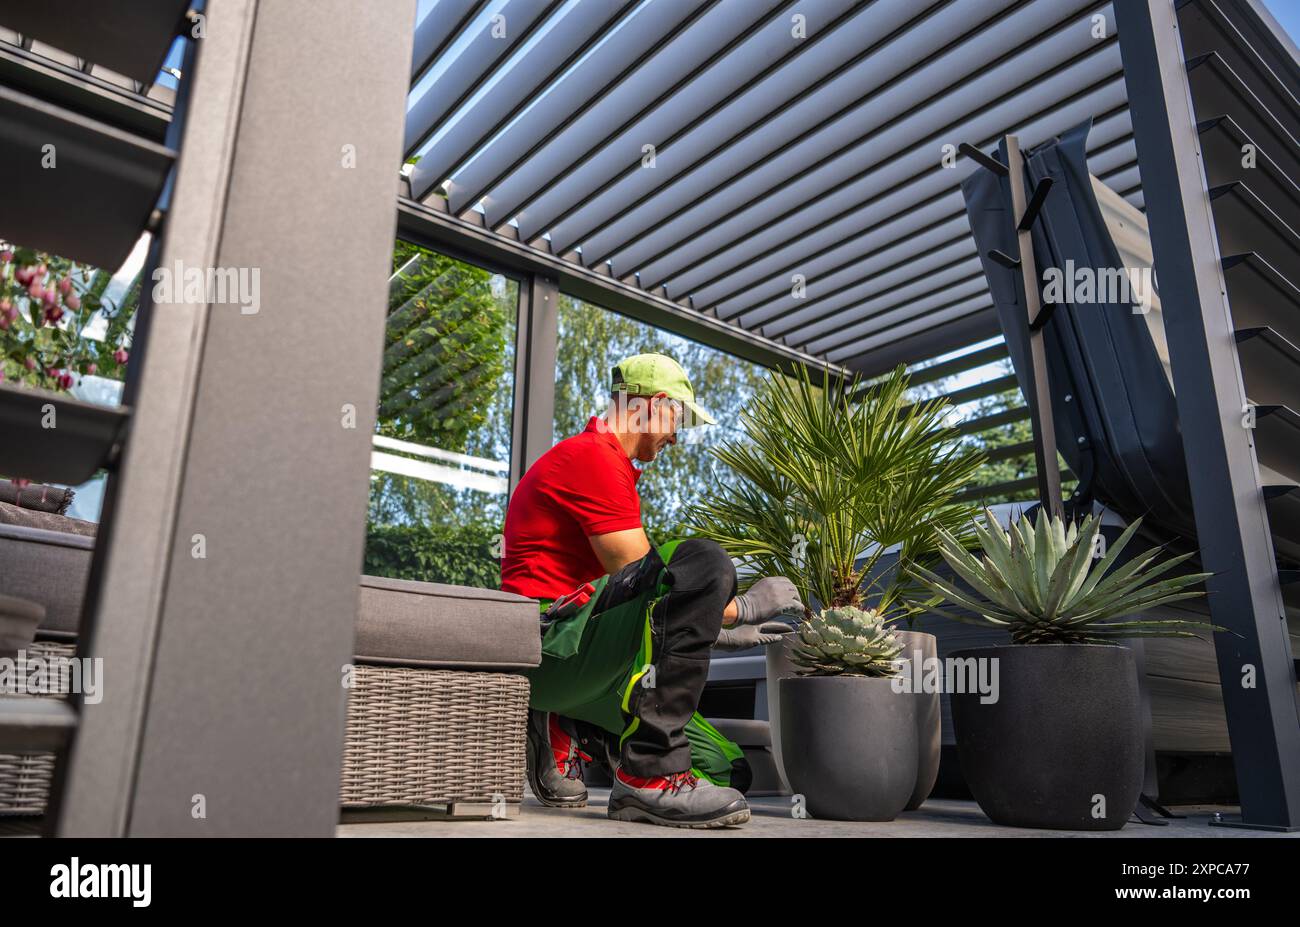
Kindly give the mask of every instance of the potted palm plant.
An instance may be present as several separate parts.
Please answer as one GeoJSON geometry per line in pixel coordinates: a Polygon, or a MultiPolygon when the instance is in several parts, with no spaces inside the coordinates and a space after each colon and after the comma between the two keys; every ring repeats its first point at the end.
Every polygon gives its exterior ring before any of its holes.
{"type": "MultiPolygon", "coordinates": [[[[806,604],[805,623],[812,621],[821,609],[870,608],[894,628],[902,659],[935,656],[934,636],[903,630],[911,617],[935,603],[930,592],[915,582],[906,564],[938,564],[937,527],[957,536],[968,530],[974,509],[956,500],[958,492],[971,482],[983,456],[961,444],[946,422],[946,400],[908,401],[908,378],[902,366],[870,386],[834,377],[816,386],[806,371],[790,377],[772,373],[743,414],[744,437],[722,445],[711,452],[736,478],[720,482],[686,517],[696,533],[717,541],[742,564],[742,575],[786,575],[796,584],[806,604]]],[[[931,791],[939,768],[940,722],[938,693],[916,693],[919,756],[915,783],[906,805],[916,808],[931,791]]],[[[797,674],[791,640],[768,648],[768,703],[775,760],[788,781],[781,680],[797,674]]],[[[847,686],[819,676],[797,690],[847,690],[847,686]]]]}
{"type": "Polygon", "coordinates": [[[1196,636],[1195,630],[1216,630],[1211,624],[1179,619],[1128,618],[1151,609],[1203,594],[1193,588],[1210,574],[1167,575],[1192,554],[1157,561],[1159,548],[1125,560],[1122,553],[1141,523],[1136,519],[1097,560],[1100,519],[1091,515],[1078,524],[1039,511],[1032,525],[1027,518],[1014,519],[1005,530],[988,509],[975,531],[982,557],[968,551],[963,541],[939,528],[940,554],[969,592],[920,564],[908,566],[917,580],[960,610],[936,609],[954,619],[1010,632],[1012,645],[957,651],[948,658],[967,672],[957,678],[995,680],[992,690],[970,686],[949,694],[962,774],[982,809],[994,822],[1014,826],[1078,830],[1111,830],[1123,827],[1137,803],[1143,776],[1142,726],[1136,670],[1131,651],[1117,643],[1124,638],[1196,636]]]}

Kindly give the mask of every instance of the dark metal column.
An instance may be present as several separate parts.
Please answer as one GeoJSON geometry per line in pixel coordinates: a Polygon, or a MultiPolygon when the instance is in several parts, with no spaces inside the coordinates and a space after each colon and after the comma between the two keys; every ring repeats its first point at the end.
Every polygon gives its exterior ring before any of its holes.
{"type": "Polygon", "coordinates": [[[554,278],[532,273],[521,286],[517,333],[510,475],[510,492],[517,485],[527,468],[552,446],[554,420],[559,291],[554,278]]]}
{"type": "Polygon", "coordinates": [[[1207,584],[1213,622],[1230,630],[1215,636],[1217,659],[1245,825],[1260,827],[1300,827],[1300,714],[1297,710],[1295,673],[1251,433],[1242,423],[1245,397],[1186,73],[1173,0],[1127,0],[1114,5],[1161,298],[1204,569],[1216,574],[1207,584]],[[1243,684],[1253,670],[1253,687],[1243,684]]]}
{"type": "Polygon", "coordinates": [[[93,632],[83,651],[104,658],[104,699],[85,707],[62,781],[56,828],[63,835],[332,835],[337,819],[345,702],[342,669],[351,659],[364,533],[371,441],[378,390],[394,212],[415,8],[415,0],[392,0],[379,16],[366,5],[336,0],[209,0],[182,142],[178,174],[157,250],[159,267],[256,269],[260,291],[256,313],[179,293],[154,306],[133,399],[135,414],[119,477],[113,482],[91,595],[93,632]]]}

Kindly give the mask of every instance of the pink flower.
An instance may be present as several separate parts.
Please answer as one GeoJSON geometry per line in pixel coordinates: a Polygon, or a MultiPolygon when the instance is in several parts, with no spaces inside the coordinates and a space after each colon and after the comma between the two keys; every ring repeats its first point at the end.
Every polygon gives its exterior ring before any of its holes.
{"type": "Polygon", "coordinates": [[[33,269],[29,267],[19,267],[15,272],[15,278],[16,282],[25,287],[29,285],[33,278],[33,269]]]}
{"type": "Polygon", "coordinates": [[[53,288],[46,288],[43,293],[43,301],[47,307],[52,307],[57,304],[58,296],[57,290],[53,288]]]}
{"type": "Polygon", "coordinates": [[[66,296],[64,301],[68,308],[74,311],[78,310],[81,304],[78,296],[74,293],[71,293],[66,296]]]}
{"type": "Polygon", "coordinates": [[[98,369],[96,363],[89,363],[85,369],[85,373],[92,376],[96,374],[98,369]]]}
{"type": "Polygon", "coordinates": [[[14,255],[11,250],[0,251],[0,263],[8,263],[12,261],[14,255]]]}
{"type": "Polygon", "coordinates": [[[59,280],[57,285],[59,292],[66,297],[72,290],[72,282],[70,278],[64,278],[59,280]]]}
{"type": "Polygon", "coordinates": [[[10,326],[10,319],[7,313],[0,313],[0,330],[7,330],[10,326]]]}
{"type": "Polygon", "coordinates": [[[37,367],[37,363],[34,357],[28,356],[24,362],[26,368],[30,371],[34,371],[37,367]]]}
{"type": "Polygon", "coordinates": [[[127,351],[123,348],[119,348],[114,352],[113,357],[118,364],[124,364],[127,362],[129,355],[127,351]]]}
{"type": "Polygon", "coordinates": [[[61,319],[64,313],[62,308],[56,305],[48,305],[44,313],[45,320],[52,325],[57,324],[61,319]]]}
{"type": "Polygon", "coordinates": [[[44,291],[38,278],[33,278],[28,288],[29,297],[33,300],[39,301],[44,297],[44,291]]]}

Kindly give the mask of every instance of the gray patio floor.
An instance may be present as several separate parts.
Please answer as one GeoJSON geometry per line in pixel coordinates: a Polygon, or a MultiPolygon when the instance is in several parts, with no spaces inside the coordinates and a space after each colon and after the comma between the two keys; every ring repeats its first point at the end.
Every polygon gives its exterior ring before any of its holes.
{"type": "Polygon", "coordinates": [[[931,800],[918,811],[906,813],[890,823],[852,823],[793,818],[789,797],[751,797],[753,818],[743,827],[721,830],[699,831],[611,821],[606,818],[608,789],[592,788],[590,805],[586,809],[565,811],[545,808],[527,794],[518,817],[500,821],[438,818],[418,820],[412,811],[349,812],[336,832],[342,837],[605,837],[623,835],[647,837],[1025,837],[1203,837],[1214,838],[1282,836],[1255,831],[1208,826],[1216,810],[1228,818],[1235,808],[1198,806],[1173,809],[1188,816],[1162,827],[1131,822],[1118,832],[1083,834],[1001,827],[991,823],[973,801],[931,800]]]}

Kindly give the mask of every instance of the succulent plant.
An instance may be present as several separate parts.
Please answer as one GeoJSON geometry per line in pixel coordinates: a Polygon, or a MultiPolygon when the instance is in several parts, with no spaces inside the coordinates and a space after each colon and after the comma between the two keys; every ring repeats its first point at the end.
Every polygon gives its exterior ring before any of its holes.
{"type": "Polygon", "coordinates": [[[879,677],[895,675],[897,669],[895,661],[904,648],[887,623],[890,619],[874,608],[864,610],[853,606],[824,610],[801,623],[794,636],[789,656],[800,673],[806,675],[857,675],[879,677]]]}
{"type": "Polygon", "coordinates": [[[1078,523],[1047,515],[1041,508],[1033,526],[1026,517],[1013,520],[1007,531],[986,508],[983,526],[976,524],[974,529],[984,556],[978,557],[965,549],[955,537],[939,529],[939,551],[954,573],[972,587],[970,593],[919,565],[910,569],[918,581],[964,611],[940,611],[963,622],[1009,630],[1013,643],[1109,643],[1119,638],[1198,636],[1191,630],[1219,630],[1209,623],[1174,619],[1113,620],[1202,594],[1189,589],[1212,574],[1182,574],[1155,582],[1158,578],[1193,555],[1186,554],[1155,563],[1161,549],[1151,549],[1118,566],[1122,552],[1142,521],[1134,520],[1098,561],[1094,555],[1101,521],[1093,515],[1078,523]]]}

